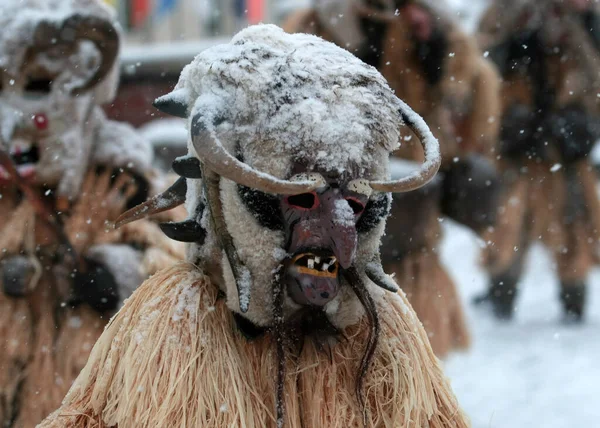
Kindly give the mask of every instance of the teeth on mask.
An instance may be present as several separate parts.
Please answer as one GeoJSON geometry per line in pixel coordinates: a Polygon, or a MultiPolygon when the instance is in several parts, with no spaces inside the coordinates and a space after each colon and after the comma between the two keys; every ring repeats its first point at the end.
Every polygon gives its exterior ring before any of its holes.
{"type": "Polygon", "coordinates": [[[315,261],[312,259],[308,259],[307,265],[309,269],[314,269],[314,267],[315,261]]]}
{"type": "Polygon", "coordinates": [[[327,271],[329,269],[330,265],[326,263],[325,262],[322,266],[322,270],[321,268],[322,271],[327,271]]]}
{"type": "Polygon", "coordinates": [[[316,256],[315,259],[315,261],[318,265],[321,261],[320,257],[316,256]]]}

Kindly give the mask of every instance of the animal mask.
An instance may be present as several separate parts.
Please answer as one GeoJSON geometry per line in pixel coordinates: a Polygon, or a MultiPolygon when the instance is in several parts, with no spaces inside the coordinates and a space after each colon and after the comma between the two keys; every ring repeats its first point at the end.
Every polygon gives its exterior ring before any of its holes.
{"type": "MultiPolygon", "coordinates": [[[[100,0],[28,0],[19,2],[5,1],[0,3],[0,23],[4,29],[0,37],[0,111],[2,139],[6,141],[4,150],[8,151],[17,165],[22,178],[52,186],[60,182],[68,170],[86,162],[95,120],[93,107],[112,99],[116,90],[118,74],[117,59],[119,48],[119,32],[113,21],[114,17],[100,0]]],[[[0,171],[0,181],[6,172],[0,171]]]]}

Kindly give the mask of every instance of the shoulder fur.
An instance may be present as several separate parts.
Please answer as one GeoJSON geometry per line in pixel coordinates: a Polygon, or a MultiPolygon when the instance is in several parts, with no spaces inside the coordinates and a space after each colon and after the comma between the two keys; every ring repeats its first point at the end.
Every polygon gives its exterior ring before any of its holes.
{"type": "MultiPolygon", "coordinates": [[[[217,290],[202,273],[189,264],[180,264],[155,275],[139,288],[110,323],[94,348],[87,364],[59,410],[49,417],[40,427],[85,428],[113,426],[132,427],[181,426],[271,428],[277,426],[274,417],[275,359],[272,340],[268,335],[249,343],[234,328],[231,315],[223,300],[217,300],[217,290]]],[[[425,333],[404,295],[393,295],[388,293],[377,298],[383,334],[371,372],[366,377],[367,426],[444,427],[466,428],[468,424],[430,347],[425,333]]],[[[336,426],[363,428],[363,416],[356,402],[354,382],[360,352],[355,344],[364,343],[368,328],[362,323],[345,329],[346,340],[334,346],[330,357],[322,354],[311,342],[307,342],[300,356],[289,360],[285,388],[286,428],[336,426]]]]}

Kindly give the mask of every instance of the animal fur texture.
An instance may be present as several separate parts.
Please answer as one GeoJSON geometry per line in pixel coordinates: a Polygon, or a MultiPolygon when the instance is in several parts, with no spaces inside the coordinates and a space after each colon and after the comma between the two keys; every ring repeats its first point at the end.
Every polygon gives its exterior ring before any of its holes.
{"type": "Polygon", "coordinates": [[[152,147],[131,126],[107,120],[99,105],[112,99],[116,90],[119,66],[115,61],[118,50],[118,26],[113,25],[114,15],[102,1],[30,0],[16,2],[1,0],[0,5],[0,23],[4,29],[0,37],[0,150],[10,157],[30,194],[23,190],[2,163],[0,170],[0,426],[14,428],[32,428],[56,408],[85,363],[94,343],[101,333],[111,313],[82,303],[82,296],[91,292],[81,284],[82,266],[71,260],[70,246],[84,260],[91,272],[98,264],[118,287],[117,306],[150,274],[183,258],[183,248],[163,237],[154,219],[113,231],[112,223],[128,204],[162,186],[161,179],[151,167],[152,147]],[[53,230],[36,207],[37,198],[53,214],[70,245],[53,230]],[[72,93],[105,66],[102,79],[80,94],[72,93]],[[39,35],[54,35],[60,49],[43,45],[49,41],[39,35]],[[19,263],[27,268],[13,277],[10,269],[19,263]],[[18,293],[8,293],[10,288],[22,282],[18,293]],[[104,44],[93,42],[94,37],[106,37],[104,44]]]}
{"type": "MultiPolygon", "coordinates": [[[[58,248],[54,236],[46,230],[28,202],[24,200],[7,210],[6,222],[0,227],[0,247],[4,250],[0,262],[16,255],[26,255],[40,267],[33,290],[25,297],[15,298],[0,293],[0,354],[0,421],[7,426],[19,428],[34,427],[58,405],[86,362],[90,350],[110,317],[109,313],[99,313],[86,305],[72,307],[69,303],[71,284],[71,273],[67,265],[56,264],[50,256],[58,248]],[[35,245],[42,245],[35,251],[35,245]]],[[[142,221],[111,232],[111,225],[102,225],[81,253],[85,256],[103,263],[102,253],[106,252],[120,256],[119,263],[106,264],[119,284],[122,301],[150,274],[183,258],[183,248],[163,236],[154,221],[142,221]],[[133,246],[144,250],[133,250],[133,246]]],[[[84,223],[91,217],[102,215],[89,205],[86,210],[76,212],[84,223]]],[[[75,229],[82,233],[88,229],[76,227],[78,221],[66,214],[75,229]]],[[[11,190],[5,193],[0,187],[0,191],[6,198],[11,190]]],[[[67,233],[75,231],[67,226],[67,233]]],[[[84,187],[83,192],[94,190],[84,187]]]]}

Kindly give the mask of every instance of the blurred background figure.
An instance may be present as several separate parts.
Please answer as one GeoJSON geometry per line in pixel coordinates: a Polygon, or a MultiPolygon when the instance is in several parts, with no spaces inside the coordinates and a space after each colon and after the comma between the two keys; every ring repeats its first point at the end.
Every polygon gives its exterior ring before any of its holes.
{"type": "Polygon", "coordinates": [[[600,135],[599,95],[600,85],[600,18],[597,7],[587,0],[572,0],[518,1],[495,1],[484,16],[479,29],[479,39],[483,48],[487,50],[503,76],[502,97],[503,108],[499,163],[505,188],[499,212],[499,223],[487,238],[491,243],[486,254],[485,265],[491,277],[489,289],[477,302],[489,301],[498,318],[509,318],[513,315],[519,282],[528,248],[535,241],[542,241],[552,251],[560,279],[560,299],[566,319],[579,321],[583,318],[586,301],[588,274],[598,259],[598,239],[600,231],[600,211],[595,176],[588,156],[600,135]]]}
{"type": "Polygon", "coordinates": [[[163,186],[162,178],[152,167],[152,147],[129,125],[108,120],[99,105],[112,101],[118,85],[120,34],[110,10],[98,0],[50,0],[42,6],[35,0],[26,0],[19,2],[0,2],[0,23],[5,30],[0,36],[0,425],[4,427],[31,428],[58,405],[85,363],[92,347],[111,315],[144,279],[165,263],[172,263],[183,257],[182,248],[163,236],[157,223],[147,220],[142,224],[114,230],[112,221],[124,210],[144,200],[163,186]]]}
{"type": "MultiPolygon", "coordinates": [[[[385,270],[393,272],[427,330],[435,352],[441,357],[454,348],[467,348],[469,336],[455,285],[440,262],[438,250],[441,239],[440,218],[445,215],[479,232],[494,222],[497,194],[497,178],[490,157],[497,142],[500,110],[499,78],[493,66],[481,54],[474,39],[463,32],[442,3],[419,0],[400,0],[394,1],[364,0],[356,1],[330,0],[317,3],[317,7],[298,12],[289,17],[284,27],[288,31],[314,33],[348,49],[364,61],[380,70],[398,96],[424,117],[440,141],[443,162],[440,177],[416,193],[393,195],[392,216],[388,221],[382,254],[385,270]]],[[[421,161],[423,153],[408,131],[396,156],[411,161],[421,161]]],[[[395,172],[399,176],[404,175],[413,167],[410,162],[397,162],[395,172]]]]}

